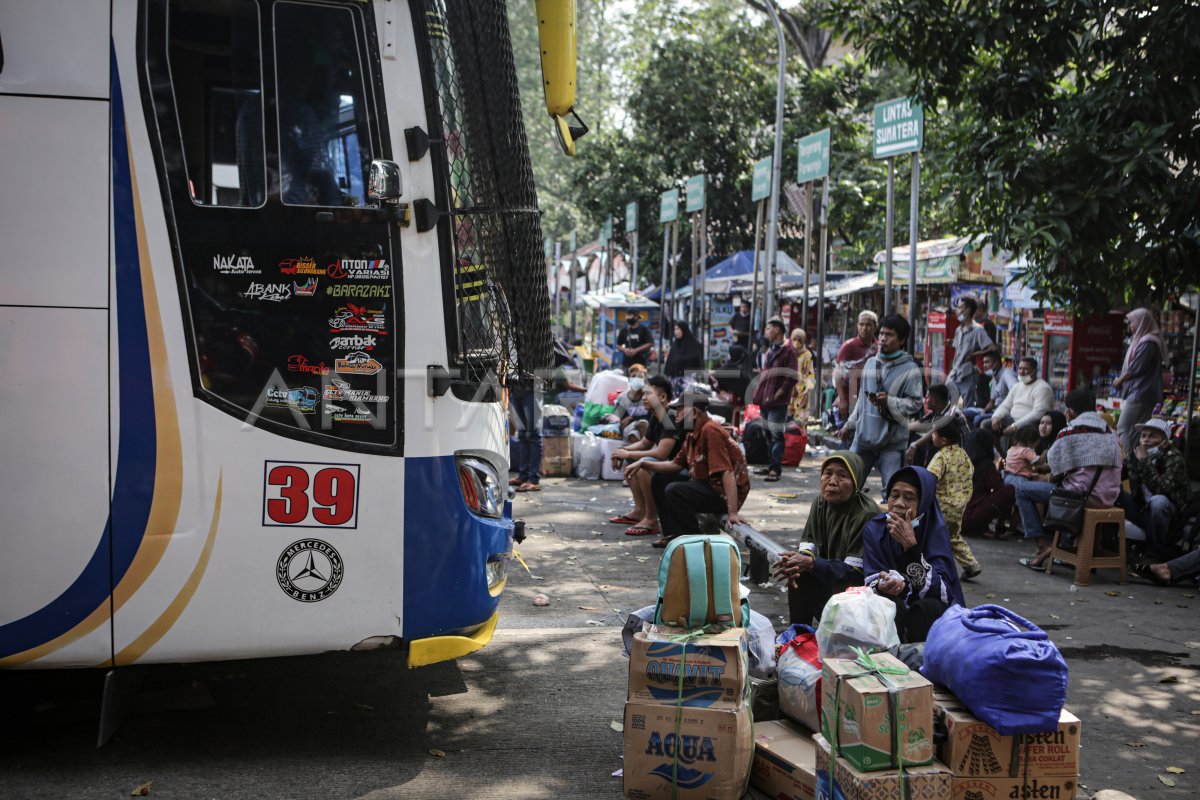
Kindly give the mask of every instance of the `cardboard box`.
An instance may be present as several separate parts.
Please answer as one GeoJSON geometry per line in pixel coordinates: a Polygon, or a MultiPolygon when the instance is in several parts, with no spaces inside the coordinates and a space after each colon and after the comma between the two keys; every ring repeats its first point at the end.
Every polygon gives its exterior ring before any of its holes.
{"type": "Polygon", "coordinates": [[[1078,777],[1029,777],[1024,779],[1003,777],[992,778],[962,777],[952,778],[952,791],[951,800],[1009,800],[1014,797],[1023,800],[1073,800],[1077,794],[1078,777]]]}
{"type": "Polygon", "coordinates": [[[951,800],[954,778],[945,766],[935,763],[922,766],[904,767],[902,777],[899,768],[876,772],[864,772],[856,769],[844,758],[834,758],[828,741],[821,735],[815,735],[814,740],[816,751],[816,800],[899,800],[906,796],[915,800],[951,800]],[[902,794],[902,782],[905,786],[908,795],[902,794]]]}
{"type": "Polygon", "coordinates": [[[814,800],[816,785],[816,754],[811,732],[793,723],[781,720],[754,723],[754,740],[755,748],[750,784],[774,800],[814,800]]]}
{"type": "Polygon", "coordinates": [[[572,473],[573,463],[571,457],[559,458],[551,458],[543,457],[540,474],[544,477],[569,477],[572,473]]]}
{"type": "Polygon", "coordinates": [[[679,800],[740,800],[746,791],[754,749],[752,720],[748,704],[730,709],[696,708],[678,708],[667,705],[632,702],[626,702],[624,721],[624,756],[623,775],[624,797],[631,800],[671,799],[673,778],[677,783],[679,800]]]}
{"type": "Polygon", "coordinates": [[[713,634],[703,635],[684,643],[679,640],[681,633],[638,632],[634,634],[630,652],[628,690],[627,699],[634,702],[675,704],[680,703],[687,708],[736,708],[748,701],[748,648],[747,631],[743,628],[732,628],[713,634]],[[682,690],[680,684],[681,667],[683,673],[682,690]]]}
{"type": "Polygon", "coordinates": [[[570,476],[572,469],[571,440],[569,436],[543,438],[543,449],[541,469],[541,475],[548,477],[566,477],[570,476]]]}
{"type": "Polygon", "coordinates": [[[935,727],[946,730],[945,738],[938,737],[937,759],[946,764],[956,776],[986,778],[1028,776],[1055,778],[1075,778],[1079,773],[1079,757],[1081,734],[1081,721],[1065,709],[1061,712],[1057,729],[1053,732],[1002,737],[990,726],[978,719],[954,696],[939,694],[934,701],[935,727]]]}
{"type": "Polygon", "coordinates": [[[837,752],[855,768],[866,772],[897,767],[897,755],[901,756],[904,764],[915,766],[933,762],[933,735],[932,683],[886,652],[870,656],[880,667],[904,671],[897,674],[872,673],[853,660],[831,659],[824,661],[822,679],[821,731],[827,741],[837,744],[837,752]],[[897,720],[893,721],[893,704],[897,720]]]}

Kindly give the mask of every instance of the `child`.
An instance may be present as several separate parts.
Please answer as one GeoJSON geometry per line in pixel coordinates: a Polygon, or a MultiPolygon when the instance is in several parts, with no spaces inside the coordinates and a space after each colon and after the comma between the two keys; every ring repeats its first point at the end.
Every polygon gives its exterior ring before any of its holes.
{"type": "Polygon", "coordinates": [[[1013,435],[1012,443],[1006,454],[1004,466],[1004,480],[1006,484],[1014,485],[1035,479],[1034,470],[1034,464],[1038,459],[1038,454],[1034,448],[1039,439],[1038,428],[1030,425],[1019,428],[1013,435]]]}
{"type": "Polygon", "coordinates": [[[962,445],[964,430],[963,422],[955,416],[948,416],[931,430],[933,444],[937,451],[926,468],[937,477],[936,499],[947,525],[953,555],[961,570],[963,580],[970,580],[982,573],[981,567],[961,533],[961,525],[965,509],[972,494],[974,466],[962,445]]]}

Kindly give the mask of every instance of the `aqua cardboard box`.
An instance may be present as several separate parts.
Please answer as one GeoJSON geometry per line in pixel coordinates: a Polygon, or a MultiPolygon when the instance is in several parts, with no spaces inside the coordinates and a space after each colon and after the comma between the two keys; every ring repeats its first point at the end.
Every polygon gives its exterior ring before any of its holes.
{"type": "Polygon", "coordinates": [[[994,728],[978,719],[954,695],[937,693],[934,700],[935,728],[939,731],[937,757],[959,777],[981,777],[985,778],[1031,776],[1052,778],[1073,778],[1078,775],[1081,737],[1081,721],[1066,709],[1061,710],[1057,729],[1048,732],[1002,737],[994,728]],[[939,734],[945,730],[944,738],[939,734]]]}
{"type": "Polygon", "coordinates": [[[740,800],[746,792],[754,749],[753,725],[748,704],[732,708],[692,708],[629,701],[625,705],[623,779],[624,797],[628,800],[740,800]]]}
{"type": "Polygon", "coordinates": [[[815,746],[812,740],[813,734],[805,728],[789,721],[780,720],[754,723],[754,757],[751,775],[751,785],[774,800],[814,800],[816,779],[815,766],[815,746]]]}
{"type": "Polygon", "coordinates": [[[932,683],[887,652],[869,656],[878,669],[869,669],[855,660],[829,659],[823,663],[821,718],[821,733],[852,766],[863,771],[893,769],[901,762],[913,766],[929,764],[934,758],[933,732],[932,683]]]}
{"type": "Polygon", "coordinates": [[[746,628],[727,629],[717,633],[688,636],[682,630],[651,627],[650,631],[635,633],[630,648],[628,688],[627,700],[646,703],[680,704],[685,707],[706,707],[731,708],[745,704],[748,696],[748,644],[746,628]]]}

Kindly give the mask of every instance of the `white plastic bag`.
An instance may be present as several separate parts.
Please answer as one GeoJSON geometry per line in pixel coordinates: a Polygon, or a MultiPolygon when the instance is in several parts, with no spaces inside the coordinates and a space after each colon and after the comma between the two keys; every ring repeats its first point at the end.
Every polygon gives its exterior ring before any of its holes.
{"type": "Polygon", "coordinates": [[[818,709],[819,684],[822,673],[821,668],[806,661],[791,647],[785,647],[779,657],[777,664],[777,687],[780,710],[783,714],[804,724],[811,730],[821,730],[818,709]]]}
{"type": "Polygon", "coordinates": [[[615,370],[604,370],[593,375],[587,386],[587,391],[585,397],[585,402],[609,405],[608,396],[614,392],[624,392],[628,390],[629,381],[625,375],[615,370]]]}
{"type": "Polygon", "coordinates": [[[602,463],[604,457],[600,438],[590,435],[585,435],[574,454],[574,464],[577,477],[587,480],[598,480],[601,475],[602,463]]]}
{"type": "Polygon", "coordinates": [[[857,647],[867,652],[877,652],[898,647],[900,643],[895,623],[896,607],[892,601],[879,595],[867,587],[850,587],[845,592],[832,596],[826,605],[816,632],[818,647],[822,661],[832,658],[856,658],[851,647],[857,647]]]}

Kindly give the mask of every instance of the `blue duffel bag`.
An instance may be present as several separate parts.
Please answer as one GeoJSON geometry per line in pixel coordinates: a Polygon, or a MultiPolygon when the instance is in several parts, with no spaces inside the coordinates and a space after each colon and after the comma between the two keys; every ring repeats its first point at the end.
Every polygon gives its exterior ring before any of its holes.
{"type": "Polygon", "coordinates": [[[970,609],[955,605],[949,608],[932,626],[928,634],[921,673],[931,681],[949,688],[975,716],[1005,736],[1053,731],[1057,729],[1061,710],[1066,700],[1068,672],[1065,660],[1045,632],[1029,621],[1000,606],[986,604],[970,609]]]}

